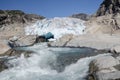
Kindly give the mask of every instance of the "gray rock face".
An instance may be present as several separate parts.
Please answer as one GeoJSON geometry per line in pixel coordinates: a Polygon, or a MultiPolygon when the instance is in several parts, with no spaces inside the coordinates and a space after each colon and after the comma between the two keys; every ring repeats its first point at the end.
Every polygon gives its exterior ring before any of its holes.
{"type": "Polygon", "coordinates": [[[111,35],[115,33],[120,33],[119,29],[120,31],[120,0],[104,0],[95,14],[96,15],[92,15],[95,17],[91,17],[89,21],[85,23],[89,25],[85,25],[88,26],[86,30],[87,31],[91,33],[91,32],[93,33],[97,32],[95,33],[106,33],[104,34],[108,33],[106,34],[111,34],[111,35]]]}
{"type": "Polygon", "coordinates": [[[120,46],[119,45],[117,46],[113,46],[115,47],[111,48],[111,52],[112,52],[118,55],[120,54],[120,46]]]}
{"type": "Polygon", "coordinates": [[[96,16],[101,16],[105,15],[110,14],[120,13],[120,0],[104,0],[102,4],[101,4],[99,9],[98,10],[96,14],[96,16]]]}
{"type": "Polygon", "coordinates": [[[71,16],[70,17],[76,18],[87,21],[88,20],[90,19],[90,16],[84,13],[80,13],[78,14],[74,14],[71,16]]]}
{"type": "Polygon", "coordinates": [[[13,23],[17,22],[20,23],[24,23],[32,21],[38,19],[36,20],[40,19],[38,20],[42,19],[46,18],[45,17],[33,14],[27,14],[19,10],[0,10],[0,25],[6,24],[4,25],[13,23]]]}
{"type": "Polygon", "coordinates": [[[120,70],[118,66],[119,64],[120,66],[120,63],[119,58],[114,57],[109,55],[109,56],[100,57],[94,60],[90,63],[90,66],[89,71],[90,75],[88,80],[116,80],[120,79],[120,75],[119,77],[120,73],[120,70]]]}
{"type": "MultiPolygon", "coordinates": [[[[34,53],[31,51],[27,51],[21,50],[9,49],[9,50],[4,53],[5,54],[0,55],[1,56],[0,59],[0,72],[6,69],[8,69],[8,65],[6,65],[10,63],[9,62],[9,60],[16,59],[16,58],[21,56],[21,54],[24,54],[25,57],[29,57],[31,53],[34,53]]],[[[12,63],[11,65],[9,65],[9,67],[13,67],[12,63]]]]}

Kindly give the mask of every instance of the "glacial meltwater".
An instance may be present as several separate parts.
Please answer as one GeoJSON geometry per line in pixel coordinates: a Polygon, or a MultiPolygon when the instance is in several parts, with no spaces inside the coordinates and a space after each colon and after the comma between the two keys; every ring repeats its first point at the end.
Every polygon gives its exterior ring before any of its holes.
{"type": "Polygon", "coordinates": [[[97,54],[95,49],[85,48],[54,48],[56,47],[50,48],[48,47],[44,44],[37,44],[31,47],[25,47],[19,48],[17,49],[21,49],[33,51],[35,52],[29,56],[31,57],[25,58],[23,54],[18,58],[12,59],[9,60],[6,64],[9,68],[1,72],[0,73],[0,80],[86,80],[85,77],[86,77],[88,72],[89,66],[90,61],[100,56],[107,56],[107,54],[101,54],[96,56],[90,57],[91,55],[95,55],[92,53],[96,53],[97,54]],[[11,66],[12,64],[12,68],[11,66]]]}

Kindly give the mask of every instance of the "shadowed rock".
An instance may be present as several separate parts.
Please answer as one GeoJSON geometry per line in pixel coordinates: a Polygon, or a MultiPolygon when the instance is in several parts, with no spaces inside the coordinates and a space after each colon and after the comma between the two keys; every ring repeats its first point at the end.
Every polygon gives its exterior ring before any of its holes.
{"type": "Polygon", "coordinates": [[[90,16],[84,13],[80,13],[78,14],[74,14],[71,16],[70,17],[76,18],[87,21],[88,20],[90,19],[90,16]]]}
{"type": "Polygon", "coordinates": [[[96,15],[97,16],[101,16],[111,14],[120,13],[120,0],[104,0],[100,6],[100,7],[97,12],[96,15]]]}
{"type": "MultiPolygon", "coordinates": [[[[29,57],[31,53],[34,53],[31,51],[19,50],[13,49],[11,49],[5,52],[5,53],[0,55],[0,72],[6,69],[8,69],[8,65],[7,64],[9,60],[16,59],[16,58],[21,56],[22,53],[25,57],[29,57]]],[[[10,66],[13,67],[13,65],[10,66]]]]}
{"type": "Polygon", "coordinates": [[[45,17],[33,14],[27,14],[22,11],[18,10],[0,10],[0,25],[7,24],[11,24],[12,22],[12,24],[16,22],[20,23],[24,23],[29,22],[34,20],[38,20],[46,18],[45,17]]]}

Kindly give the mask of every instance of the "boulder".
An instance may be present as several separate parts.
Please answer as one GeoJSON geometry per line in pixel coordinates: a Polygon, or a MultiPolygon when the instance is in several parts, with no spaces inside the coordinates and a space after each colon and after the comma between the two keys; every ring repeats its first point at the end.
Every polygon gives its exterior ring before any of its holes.
{"type": "Polygon", "coordinates": [[[25,36],[19,37],[17,37],[15,36],[9,39],[8,43],[11,48],[23,46],[29,46],[34,44],[36,39],[36,36],[26,35],[25,36]]]}
{"type": "Polygon", "coordinates": [[[0,40],[0,55],[4,54],[4,53],[10,49],[11,49],[7,44],[7,42],[5,41],[0,40]]]}
{"type": "Polygon", "coordinates": [[[119,69],[114,66],[120,65],[120,63],[118,59],[113,57],[114,56],[109,55],[108,56],[100,57],[94,60],[90,63],[89,72],[90,74],[88,80],[113,80],[120,79],[120,75],[119,77],[120,73],[119,69]]]}
{"type": "Polygon", "coordinates": [[[120,45],[116,46],[115,45],[112,49],[111,47],[111,52],[118,54],[120,53],[120,45]]]}
{"type": "Polygon", "coordinates": [[[70,34],[67,34],[63,36],[59,39],[57,41],[48,43],[50,47],[51,46],[64,46],[62,47],[67,46],[67,42],[68,44],[70,40],[73,39],[74,35],[70,34]]]}
{"type": "Polygon", "coordinates": [[[7,65],[5,65],[5,61],[1,59],[0,60],[0,72],[6,69],[8,69],[7,65]]]}
{"type": "Polygon", "coordinates": [[[32,51],[25,51],[25,50],[16,50],[16,49],[10,49],[4,53],[4,54],[0,55],[0,72],[6,69],[8,69],[9,67],[13,67],[13,65],[12,64],[9,64],[9,60],[16,59],[17,57],[20,57],[22,53],[26,58],[29,57],[31,53],[34,53],[32,51]],[[8,64],[9,64],[9,65],[8,64]]]}

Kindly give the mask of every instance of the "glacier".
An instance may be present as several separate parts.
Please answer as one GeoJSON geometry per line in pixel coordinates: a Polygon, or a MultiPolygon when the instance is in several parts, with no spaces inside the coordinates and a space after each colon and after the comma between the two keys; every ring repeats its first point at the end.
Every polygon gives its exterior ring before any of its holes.
{"type": "Polygon", "coordinates": [[[26,35],[42,35],[47,33],[50,32],[54,35],[55,39],[57,39],[61,37],[66,34],[70,34],[77,35],[84,34],[85,24],[84,26],[84,21],[79,19],[67,17],[59,18],[60,17],[56,17],[51,19],[46,19],[38,21],[33,24],[29,26],[27,26],[25,27],[25,31],[26,35]]]}

